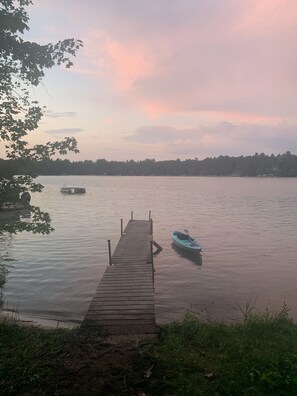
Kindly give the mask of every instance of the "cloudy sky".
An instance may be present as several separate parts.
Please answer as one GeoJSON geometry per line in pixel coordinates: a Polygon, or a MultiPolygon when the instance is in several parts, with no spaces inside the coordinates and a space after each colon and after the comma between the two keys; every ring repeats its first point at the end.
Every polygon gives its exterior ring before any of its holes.
{"type": "Polygon", "coordinates": [[[28,8],[31,29],[27,37],[40,43],[45,43],[73,37],[83,40],[84,46],[75,60],[75,65],[70,71],[59,68],[49,71],[42,85],[32,91],[32,96],[48,107],[38,131],[32,133],[31,141],[37,143],[67,136],[76,136],[81,153],[70,159],[97,159],[120,160],[154,158],[158,160],[167,159],[205,158],[221,155],[247,155],[261,152],[278,154],[286,151],[297,152],[297,0],[76,0],[36,0],[34,5],[28,8]]]}

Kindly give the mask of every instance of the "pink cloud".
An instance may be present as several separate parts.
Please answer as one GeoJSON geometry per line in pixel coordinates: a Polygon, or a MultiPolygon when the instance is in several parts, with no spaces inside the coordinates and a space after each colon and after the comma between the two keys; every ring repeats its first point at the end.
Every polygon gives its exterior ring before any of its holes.
{"type": "Polygon", "coordinates": [[[251,0],[248,2],[244,3],[243,13],[238,18],[234,28],[234,32],[242,34],[255,35],[263,34],[270,35],[275,35],[276,32],[286,31],[292,28],[296,28],[297,3],[293,0],[251,0]]]}
{"type": "MultiPolygon", "coordinates": [[[[190,152],[193,146],[196,151],[202,146],[209,152],[226,147],[232,152],[236,144],[241,148],[256,147],[257,142],[247,139],[255,130],[274,147],[275,137],[259,126],[275,125],[280,119],[288,119],[289,125],[296,125],[297,119],[296,109],[297,93],[294,83],[297,65],[297,55],[295,48],[297,33],[297,2],[293,0],[227,0],[215,2],[207,0],[199,0],[150,2],[146,0],[128,0],[124,2],[116,0],[102,1],[90,0],[86,3],[74,0],[70,8],[66,0],[41,0],[38,10],[45,15],[47,11],[49,15],[44,25],[43,38],[51,31],[53,35],[60,29],[59,38],[72,36],[72,32],[84,41],[84,47],[80,52],[71,71],[74,83],[79,79],[82,88],[87,80],[88,97],[93,98],[100,96],[100,101],[90,101],[92,116],[103,115],[98,121],[102,124],[108,118],[117,120],[116,124],[111,123],[114,136],[128,124],[131,129],[140,124],[183,125],[191,139],[183,140],[178,133],[170,148],[173,151],[190,152]],[[214,133],[205,134],[199,126],[199,143],[189,131],[202,124],[207,126],[220,125],[222,132],[219,139],[214,133]],[[222,119],[241,128],[223,128],[221,124],[222,119]],[[239,142],[235,129],[242,138],[239,142]],[[258,126],[246,128],[245,124],[258,126]]],[[[292,144],[293,139],[280,128],[272,129],[292,144]]],[[[139,149],[140,143],[129,140],[129,144],[137,145],[139,149]]],[[[267,144],[261,143],[263,147],[271,147],[267,144]]],[[[163,152],[167,149],[164,143],[163,152]]]]}
{"type": "Polygon", "coordinates": [[[129,1],[125,6],[115,1],[100,4],[91,0],[89,7],[76,0],[69,12],[68,19],[78,20],[78,16],[88,22],[79,24],[85,46],[77,60],[74,72],[86,74],[97,78],[99,90],[103,86],[108,90],[113,103],[128,104],[145,112],[149,117],[157,117],[163,114],[192,112],[214,114],[225,113],[259,117],[291,117],[295,112],[296,92],[291,83],[295,78],[297,56],[294,50],[294,38],[297,34],[296,27],[297,3],[292,0],[270,0],[228,1],[214,5],[210,2],[204,1],[197,2],[189,0],[185,5],[173,0],[171,8],[162,2],[157,5],[141,1],[129,1]]]}
{"type": "Polygon", "coordinates": [[[92,29],[87,32],[83,39],[84,43],[84,47],[82,51],[84,57],[78,63],[75,72],[96,76],[99,78],[107,78],[111,87],[120,92],[126,92],[130,90],[134,82],[138,79],[146,76],[152,73],[154,69],[154,64],[152,58],[149,54],[147,49],[141,41],[123,42],[117,40],[111,36],[108,32],[97,29],[92,29]]]}
{"type": "Polygon", "coordinates": [[[117,81],[121,89],[128,89],[132,86],[134,81],[144,76],[151,74],[153,69],[153,65],[143,47],[142,43],[131,43],[127,44],[118,42],[114,40],[110,39],[106,43],[106,51],[111,61],[111,65],[117,81]]]}

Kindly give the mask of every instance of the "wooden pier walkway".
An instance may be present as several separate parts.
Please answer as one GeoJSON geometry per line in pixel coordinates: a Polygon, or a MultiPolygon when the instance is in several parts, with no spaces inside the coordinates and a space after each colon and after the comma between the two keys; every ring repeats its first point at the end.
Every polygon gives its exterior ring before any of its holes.
{"type": "Polygon", "coordinates": [[[152,220],[130,220],[126,227],[114,252],[111,258],[112,265],[107,268],[99,285],[86,315],[84,323],[88,326],[93,326],[109,334],[151,334],[156,332],[154,301],[154,273],[151,250],[152,232],[152,220]]]}

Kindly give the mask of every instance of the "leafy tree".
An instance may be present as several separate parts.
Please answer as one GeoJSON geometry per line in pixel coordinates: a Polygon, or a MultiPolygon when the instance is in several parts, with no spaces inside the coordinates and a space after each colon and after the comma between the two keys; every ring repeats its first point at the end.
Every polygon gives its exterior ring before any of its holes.
{"type": "MultiPolygon", "coordinates": [[[[41,45],[24,39],[24,33],[29,30],[29,18],[26,7],[32,4],[32,0],[0,0],[0,142],[4,143],[7,158],[14,159],[23,166],[21,174],[14,168],[0,172],[0,210],[9,204],[14,208],[21,204],[20,195],[25,192],[39,192],[44,188],[41,184],[34,182],[35,175],[33,164],[50,158],[57,153],[63,155],[70,151],[78,152],[76,140],[72,136],[59,141],[51,142],[41,145],[29,146],[26,140],[28,133],[36,129],[44,111],[37,101],[31,101],[28,88],[40,84],[45,74],[45,70],[57,65],[63,65],[69,69],[73,64],[71,59],[82,45],[82,41],[73,39],[66,39],[53,44],[41,45]]],[[[0,224],[0,234],[6,231],[15,233],[21,231],[32,231],[36,233],[48,233],[52,230],[49,215],[38,208],[28,205],[31,212],[31,223],[18,221],[11,224],[0,224]]]]}

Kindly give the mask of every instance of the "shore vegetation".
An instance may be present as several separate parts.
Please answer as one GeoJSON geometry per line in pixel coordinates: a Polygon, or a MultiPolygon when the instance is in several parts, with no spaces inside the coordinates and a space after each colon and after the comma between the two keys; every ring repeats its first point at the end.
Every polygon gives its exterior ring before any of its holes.
{"type": "Polygon", "coordinates": [[[242,323],[238,324],[225,324],[203,319],[189,311],[183,319],[161,327],[158,339],[153,340],[141,338],[114,340],[82,327],[78,329],[70,330],[61,329],[47,330],[35,327],[25,327],[6,321],[0,323],[0,395],[110,395],[167,396],[171,395],[216,396],[234,395],[253,396],[293,396],[297,394],[297,324],[289,318],[286,304],[279,313],[273,313],[267,310],[263,313],[256,313],[247,306],[242,323]]]}

